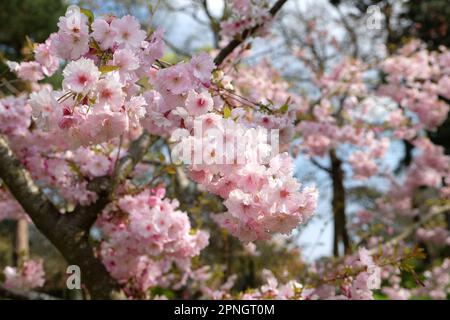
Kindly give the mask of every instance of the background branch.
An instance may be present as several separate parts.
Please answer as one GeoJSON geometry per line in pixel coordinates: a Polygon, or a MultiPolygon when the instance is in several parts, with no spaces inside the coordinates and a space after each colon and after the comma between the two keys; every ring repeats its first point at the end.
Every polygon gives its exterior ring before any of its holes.
{"type": "MultiPolygon", "coordinates": [[[[241,35],[237,38],[231,41],[219,52],[214,60],[214,62],[217,66],[221,65],[226,58],[240,45],[249,37],[253,35],[263,24],[259,24],[251,28],[244,30],[241,35]]],[[[282,7],[288,0],[278,0],[269,11],[269,13],[272,17],[275,16],[282,7]]]]}

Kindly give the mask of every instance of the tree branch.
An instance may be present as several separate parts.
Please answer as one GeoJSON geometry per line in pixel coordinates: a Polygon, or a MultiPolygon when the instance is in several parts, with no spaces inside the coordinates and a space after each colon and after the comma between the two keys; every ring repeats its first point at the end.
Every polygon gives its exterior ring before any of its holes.
{"type": "MultiPolygon", "coordinates": [[[[385,243],[381,245],[384,247],[388,247],[408,238],[414,231],[424,224],[429,221],[433,218],[441,214],[447,213],[450,209],[450,205],[446,205],[441,207],[431,207],[430,212],[418,221],[403,230],[400,234],[385,243]]],[[[379,249],[378,247],[371,250],[369,250],[369,254],[373,254],[378,253],[379,249]]]]}
{"type": "Polygon", "coordinates": [[[27,213],[35,225],[61,253],[69,264],[78,265],[82,271],[82,281],[87,287],[92,297],[98,299],[108,299],[120,296],[120,288],[116,281],[111,277],[103,265],[97,258],[89,241],[89,230],[80,226],[75,214],[71,213],[63,215],[58,210],[45,196],[33,180],[29,173],[15,156],[4,138],[0,135],[0,177],[8,188],[11,193],[27,213]]]}
{"type": "Polygon", "coordinates": [[[220,25],[216,18],[211,14],[207,1],[208,0],[201,0],[201,4],[204,11],[209,20],[211,29],[213,33],[214,40],[214,44],[215,48],[219,48],[220,32],[220,25]]]}
{"type": "Polygon", "coordinates": [[[330,174],[332,173],[330,168],[327,167],[321,164],[315,159],[311,157],[310,159],[311,163],[317,167],[318,168],[330,174]]]}
{"type": "Polygon", "coordinates": [[[335,257],[339,257],[339,245],[342,241],[344,248],[344,253],[346,254],[351,253],[351,246],[346,224],[346,197],[344,183],[344,173],[342,169],[342,162],[336,154],[334,149],[329,152],[331,164],[331,171],[330,176],[332,180],[333,190],[332,206],[334,221],[334,230],[333,253],[335,257]]]}
{"type": "Polygon", "coordinates": [[[73,218],[80,227],[86,230],[90,229],[95,222],[98,215],[108,203],[112,201],[114,197],[114,193],[118,185],[125,180],[134,169],[136,165],[140,162],[148,150],[148,148],[158,139],[155,137],[146,132],[145,131],[138,139],[131,142],[127,155],[120,160],[115,169],[112,177],[108,176],[99,177],[90,181],[88,188],[93,191],[96,192],[99,198],[96,202],[88,206],[78,206],[73,213],[73,218]]]}
{"type": "MultiPolygon", "coordinates": [[[[259,24],[243,31],[239,38],[234,39],[231,41],[219,52],[214,60],[214,62],[217,66],[221,65],[226,58],[240,45],[249,37],[253,35],[263,24],[259,24]]],[[[269,13],[273,18],[287,1],[288,0],[278,0],[269,11],[269,13]]]]}

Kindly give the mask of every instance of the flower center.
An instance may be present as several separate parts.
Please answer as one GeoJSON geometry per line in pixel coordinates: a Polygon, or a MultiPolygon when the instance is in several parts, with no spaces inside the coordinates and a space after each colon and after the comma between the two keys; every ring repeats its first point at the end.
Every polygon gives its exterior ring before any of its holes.
{"type": "Polygon", "coordinates": [[[85,85],[88,80],[88,77],[86,75],[82,74],[78,76],[78,81],[81,85],[85,85]]]}

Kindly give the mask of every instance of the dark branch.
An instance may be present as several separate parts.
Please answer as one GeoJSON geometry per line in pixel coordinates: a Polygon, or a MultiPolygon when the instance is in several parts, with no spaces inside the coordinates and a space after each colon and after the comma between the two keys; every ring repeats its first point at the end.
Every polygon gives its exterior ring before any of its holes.
{"type": "Polygon", "coordinates": [[[331,169],[319,163],[316,159],[312,158],[310,158],[310,160],[314,166],[315,165],[318,168],[331,174],[331,169]]]}
{"type": "MultiPolygon", "coordinates": [[[[215,66],[220,66],[227,57],[240,45],[249,37],[255,34],[255,33],[262,25],[262,23],[251,28],[244,30],[240,37],[232,40],[220,51],[214,60],[215,66]]],[[[288,0],[278,0],[273,6],[270,10],[269,13],[273,18],[287,1],[288,0]]]]}
{"type": "Polygon", "coordinates": [[[88,187],[91,190],[96,192],[99,198],[95,203],[88,206],[78,206],[72,215],[78,226],[86,230],[90,229],[97,219],[98,215],[108,203],[112,201],[114,197],[114,193],[118,185],[124,181],[131,173],[147,152],[149,148],[157,139],[146,132],[144,132],[139,138],[131,143],[128,152],[128,154],[119,161],[112,177],[108,176],[100,177],[92,180],[88,187]]]}
{"type": "Polygon", "coordinates": [[[89,241],[89,229],[81,227],[76,214],[70,213],[63,215],[58,210],[46,197],[33,180],[30,174],[15,156],[4,138],[0,135],[0,177],[8,188],[11,193],[27,213],[35,225],[61,253],[69,264],[77,265],[81,268],[82,274],[82,280],[89,290],[92,297],[98,299],[108,299],[120,296],[120,288],[116,281],[111,277],[103,265],[97,258],[89,241]]]}

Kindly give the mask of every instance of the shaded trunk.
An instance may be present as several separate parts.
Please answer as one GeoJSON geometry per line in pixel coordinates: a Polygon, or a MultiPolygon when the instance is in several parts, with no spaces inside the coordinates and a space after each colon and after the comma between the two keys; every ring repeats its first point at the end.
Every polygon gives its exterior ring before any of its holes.
{"type": "Polygon", "coordinates": [[[346,226],[346,204],[344,183],[344,173],[342,169],[342,162],[336,154],[335,150],[330,150],[331,170],[330,175],[332,180],[333,190],[332,206],[334,222],[333,255],[337,257],[340,255],[339,249],[341,242],[344,248],[344,253],[347,254],[351,252],[351,245],[346,226]]]}
{"type": "MultiPolygon", "coordinates": [[[[88,213],[63,215],[46,198],[32,179],[29,173],[15,156],[5,140],[0,135],[0,177],[11,193],[29,215],[37,229],[44,234],[61,253],[69,264],[78,265],[81,270],[81,281],[87,288],[92,298],[99,299],[109,299],[118,297],[121,293],[119,285],[109,274],[101,262],[97,258],[89,241],[89,228],[78,221],[88,213]]],[[[91,210],[97,209],[93,206],[91,210]]]]}
{"type": "Polygon", "coordinates": [[[28,221],[25,219],[19,219],[15,224],[15,236],[14,240],[13,263],[14,266],[18,266],[25,260],[29,257],[29,236],[28,221]]]}

